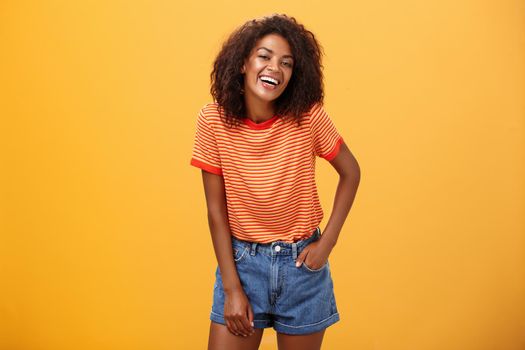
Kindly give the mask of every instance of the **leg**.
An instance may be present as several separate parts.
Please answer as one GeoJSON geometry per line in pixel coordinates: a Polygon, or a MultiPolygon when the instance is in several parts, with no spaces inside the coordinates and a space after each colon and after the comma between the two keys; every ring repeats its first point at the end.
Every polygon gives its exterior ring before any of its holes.
{"type": "Polygon", "coordinates": [[[255,332],[253,335],[245,337],[232,334],[225,325],[211,321],[208,345],[208,350],[258,350],[263,334],[264,328],[255,328],[255,332]]]}
{"type": "Polygon", "coordinates": [[[320,350],[324,334],[326,329],[313,333],[301,335],[295,335],[280,333],[278,331],[277,335],[278,349],[281,350],[320,350]]]}

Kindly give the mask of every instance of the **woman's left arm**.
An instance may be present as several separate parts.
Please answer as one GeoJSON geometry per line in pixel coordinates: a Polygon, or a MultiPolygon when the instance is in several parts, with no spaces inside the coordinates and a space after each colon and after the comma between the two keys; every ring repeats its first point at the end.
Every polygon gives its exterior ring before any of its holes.
{"type": "Polygon", "coordinates": [[[325,264],[332,250],[336,244],[339,234],[349,212],[354,200],[360,180],[360,168],[357,161],[344,142],[340,146],[338,154],[329,162],[339,174],[340,178],[335,196],[332,213],[324,230],[322,230],[321,238],[317,241],[307,245],[296,259],[296,266],[299,267],[309,256],[307,265],[312,269],[319,269],[325,264]]]}
{"type": "Polygon", "coordinates": [[[360,182],[360,168],[357,161],[344,142],[340,145],[340,149],[336,157],[329,162],[333,166],[340,176],[334,200],[333,208],[329,219],[321,237],[319,244],[331,249],[336,245],[339,234],[351,208],[360,182]]]}

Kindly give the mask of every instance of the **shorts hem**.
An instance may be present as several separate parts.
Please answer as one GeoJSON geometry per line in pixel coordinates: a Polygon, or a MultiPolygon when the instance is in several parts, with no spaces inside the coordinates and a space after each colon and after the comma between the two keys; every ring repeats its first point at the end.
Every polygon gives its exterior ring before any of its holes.
{"type": "Polygon", "coordinates": [[[335,313],[329,317],[319,322],[307,325],[296,326],[292,326],[281,323],[282,322],[275,321],[274,329],[279,333],[294,334],[307,334],[317,332],[322,330],[339,321],[340,321],[339,313],[335,313]]]}
{"type": "MultiPolygon", "coordinates": [[[[273,326],[272,322],[268,320],[259,320],[255,319],[253,320],[254,324],[254,328],[269,328],[273,326]]],[[[212,311],[210,314],[210,320],[221,324],[226,325],[223,315],[217,314],[212,311]]]]}

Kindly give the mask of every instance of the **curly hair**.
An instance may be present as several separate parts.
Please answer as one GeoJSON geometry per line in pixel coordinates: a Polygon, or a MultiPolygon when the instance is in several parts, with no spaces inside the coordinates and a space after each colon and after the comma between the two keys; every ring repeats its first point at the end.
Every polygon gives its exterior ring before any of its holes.
{"type": "Polygon", "coordinates": [[[323,49],[316,39],[313,33],[297,22],[295,18],[282,14],[272,14],[272,15],[250,20],[235,30],[224,43],[213,64],[213,69],[210,75],[211,81],[210,93],[218,104],[218,112],[230,126],[239,125],[243,119],[247,117],[247,113],[242,91],[244,84],[244,76],[240,73],[240,68],[258,40],[269,34],[278,34],[287,40],[294,57],[294,63],[290,80],[285,90],[274,102],[275,113],[284,119],[293,118],[299,126],[303,115],[316,103],[323,103],[324,94],[322,57],[323,49]]]}

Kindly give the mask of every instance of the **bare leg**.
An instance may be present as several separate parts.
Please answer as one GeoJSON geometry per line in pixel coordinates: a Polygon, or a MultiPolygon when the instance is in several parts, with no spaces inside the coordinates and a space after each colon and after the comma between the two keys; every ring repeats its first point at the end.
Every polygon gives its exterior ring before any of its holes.
{"type": "Polygon", "coordinates": [[[294,335],[281,333],[277,333],[278,350],[320,350],[324,334],[326,329],[324,329],[321,331],[304,335],[294,335]]]}
{"type": "Polygon", "coordinates": [[[264,329],[262,328],[255,328],[255,332],[250,336],[245,337],[232,334],[225,325],[211,321],[208,346],[208,350],[258,350],[262,337],[264,329]]]}

